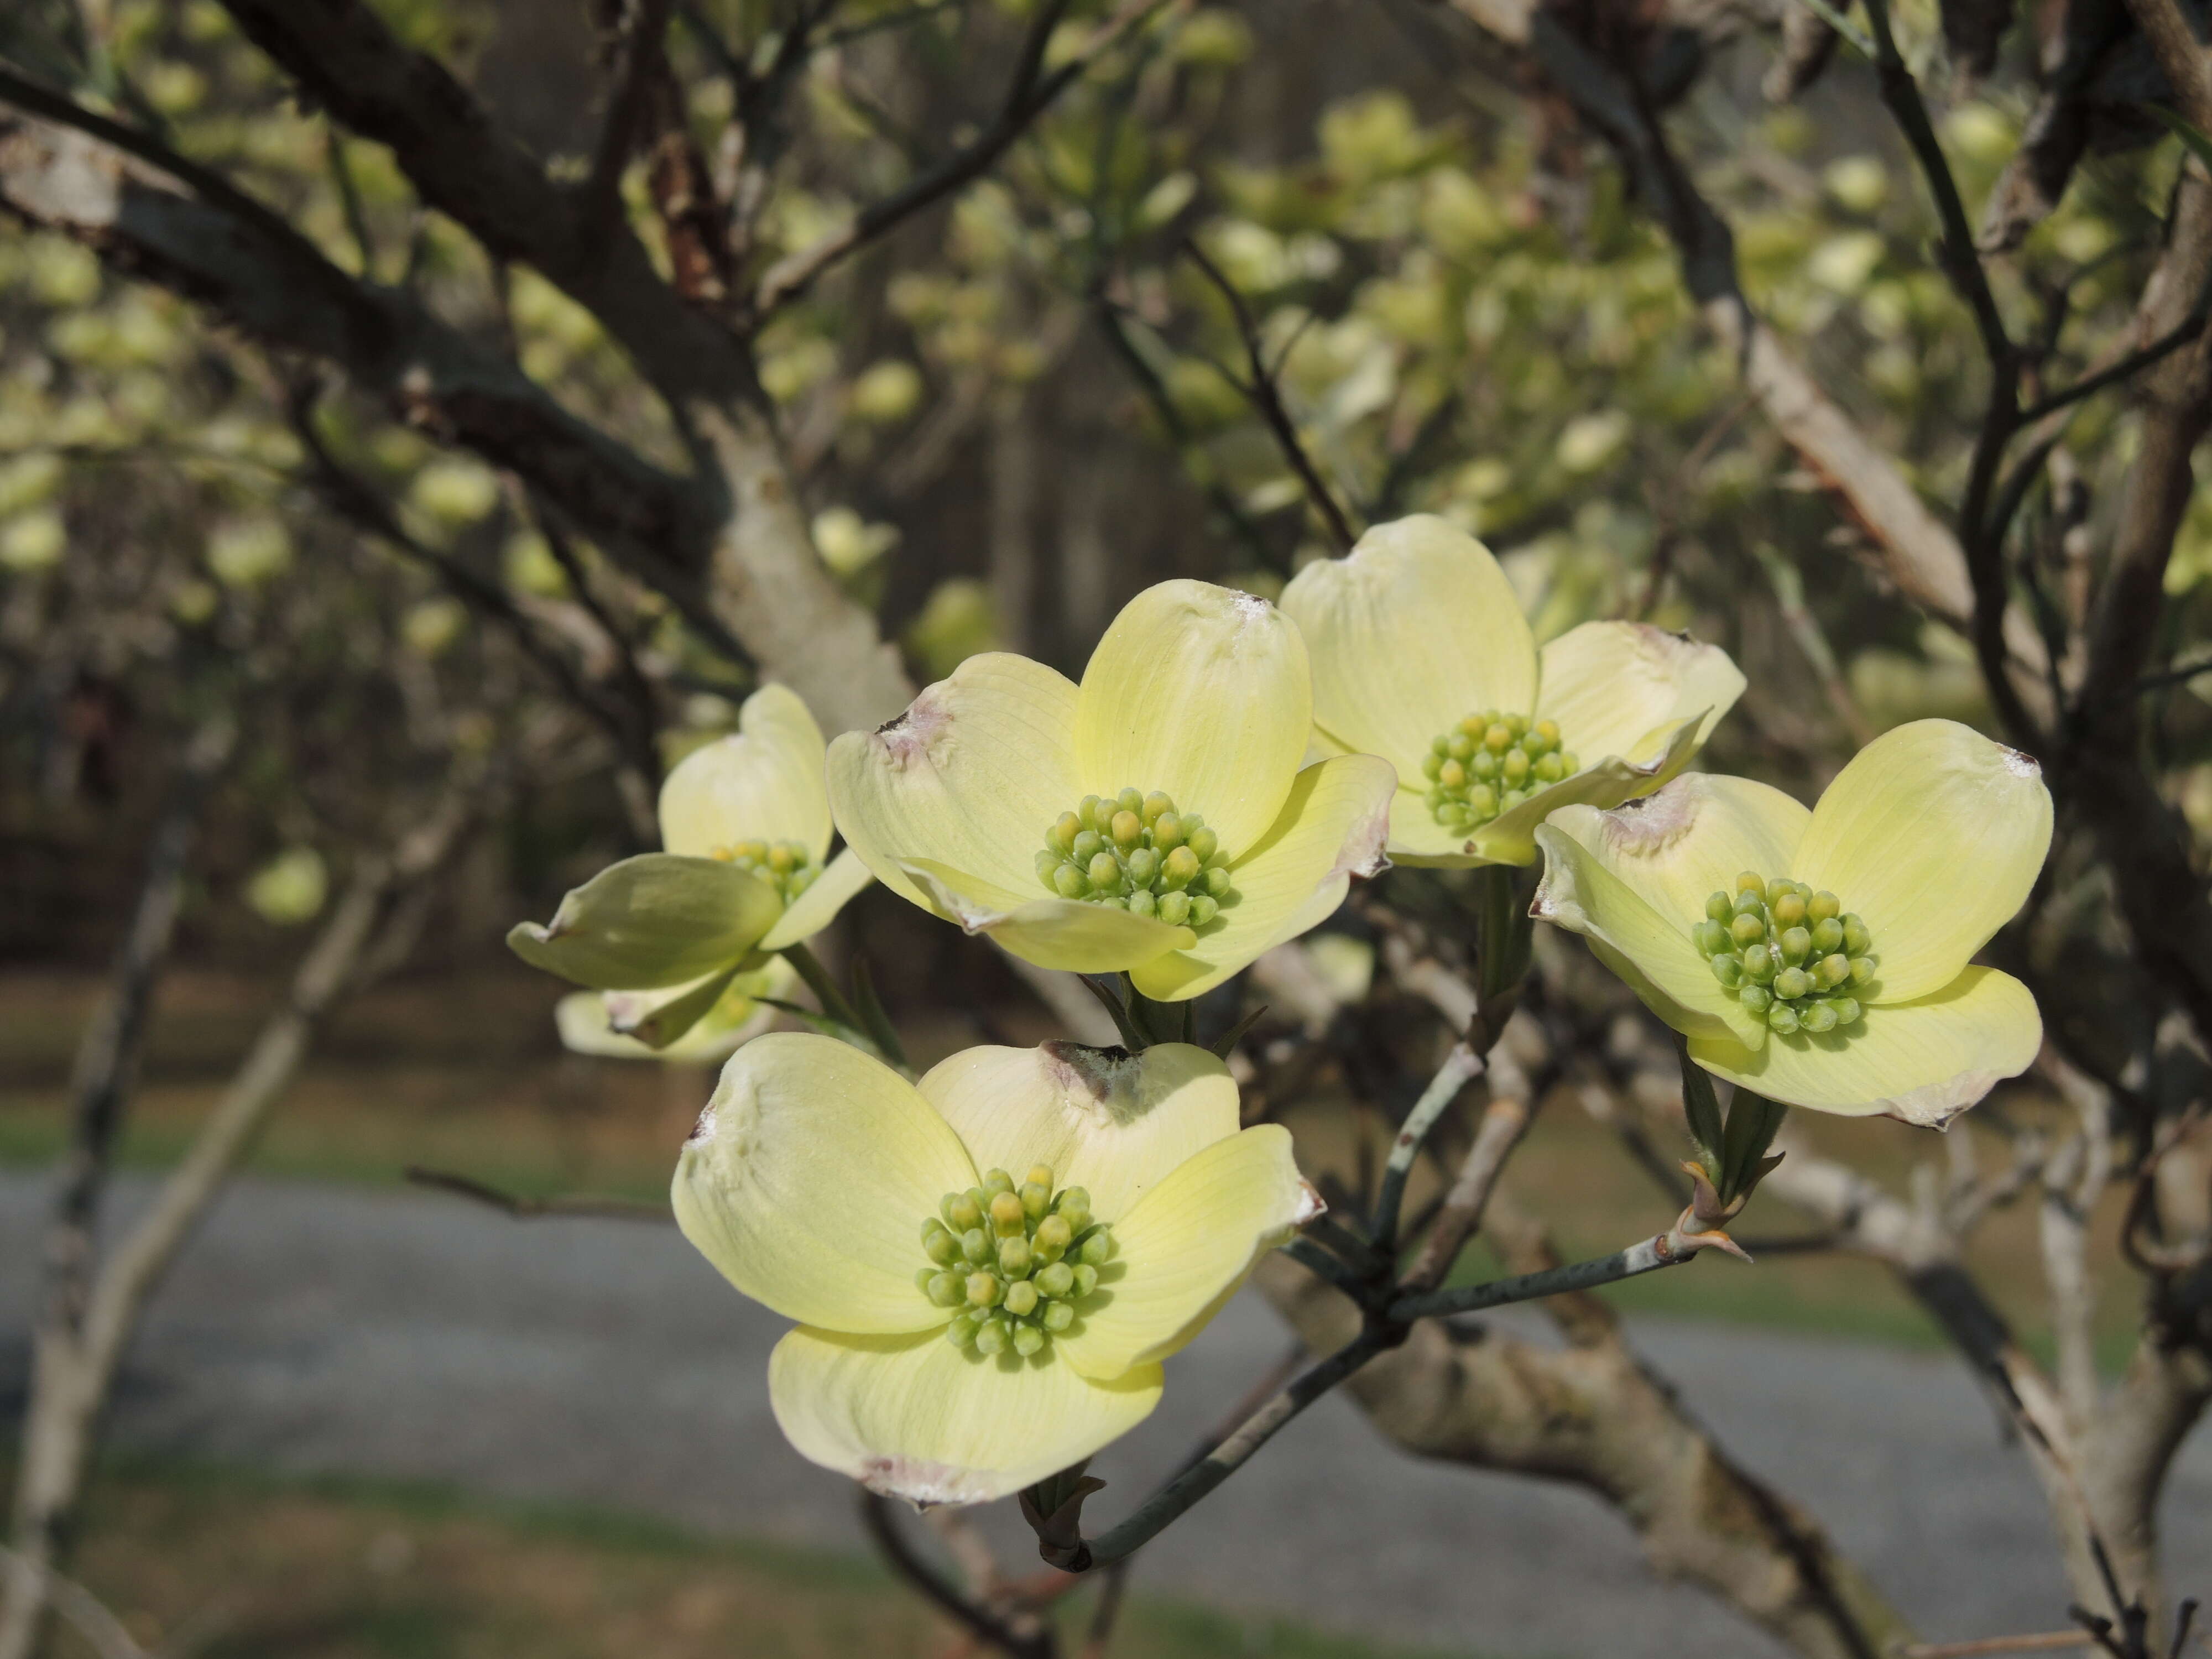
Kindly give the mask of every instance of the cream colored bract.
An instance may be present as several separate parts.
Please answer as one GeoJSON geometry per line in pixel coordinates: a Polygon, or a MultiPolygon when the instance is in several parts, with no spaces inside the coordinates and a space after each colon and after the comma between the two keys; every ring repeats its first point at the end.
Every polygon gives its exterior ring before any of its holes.
{"type": "Polygon", "coordinates": [[[1148,1415],[1163,1387],[1160,1363],[1193,1339],[1262,1255],[1320,1211],[1279,1125],[1239,1129],[1237,1090],[1218,1059],[1191,1045],[1157,1045],[1139,1056],[1056,1043],[1033,1049],[982,1048],[952,1055],[912,1085],[880,1062],[829,1037],[786,1033],[758,1037],[732,1057],[678,1166],[671,1197],[683,1232],[741,1291],[798,1322],[770,1359],[771,1404],[790,1443],[811,1460],[916,1503],[977,1503],[1016,1492],[1089,1455],[1148,1415]],[[1114,1247],[1074,1317],[1029,1357],[946,1340],[955,1308],[936,1304],[916,1279],[933,1219],[990,1170],[1049,1170],[1087,1195],[1091,1215],[1111,1227],[1114,1247]]]}
{"type": "MultiPolygon", "coordinates": [[[[1607,808],[1650,792],[1680,772],[1744,689],[1744,678],[1724,652],[1657,628],[1632,623],[1587,623],[1539,649],[1507,578],[1482,544],[1440,518],[1419,514],[1370,529],[1347,558],[1313,562],[1291,580],[1281,600],[1312,652],[1315,731],[1324,750],[1378,755],[1397,769],[1387,851],[1392,861],[1417,865],[1530,864],[1535,858],[1534,830],[1552,811],[1578,802],[1607,808]],[[1537,771],[1513,781],[1524,797],[1509,805],[1501,778],[1488,817],[1459,825],[1440,819],[1424,766],[1465,722],[1486,712],[1522,720],[1524,732],[1548,720],[1556,730],[1525,758],[1563,751],[1579,762],[1571,774],[1552,781],[1537,771]]],[[[1455,779],[1448,807],[1490,779],[1455,779]]]]}
{"type": "MultiPolygon", "coordinates": [[[[1200,994],[1269,948],[1316,926],[1340,903],[1352,876],[1379,870],[1395,779],[1389,764],[1370,755],[1346,755],[1302,767],[1311,729],[1312,692],[1305,645],[1277,609],[1244,592],[1181,580],[1140,592],[1108,629],[1078,686],[1043,665],[1006,653],[973,656],[878,732],[841,736],[830,750],[829,788],[838,825],[853,848],[889,889],[1042,966],[1094,973],[1126,971],[1146,997],[1176,1001],[1200,994]],[[1087,797],[1115,798],[1127,789],[1200,816],[1227,872],[1224,899],[1200,927],[1171,921],[1110,885],[1069,896],[1046,887],[1040,842],[1087,797]]],[[[1127,881],[1098,852],[1101,883],[1127,881]]]]}
{"type": "Polygon", "coordinates": [[[1922,1124],[1941,1124],[2033,1061],[2040,1042],[2040,1018],[2031,994],[2016,979],[1969,961],[2025,902],[2047,851],[2052,824],[2051,799],[2034,761],[1954,722],[1926,720],[1899,727],[1871,743],[1842,770],[1812,811],[1771,787],[1731,777],[1686,775],[1645,800],[1611,811],[1579,805],[1556,813],[1535,832],[1547,863],[1532,913],[1580,933],[1663,1020],[1688,1037],[1690,1055],[1702,1066],[1779,1103],[1848,1115],[1885,1114],[1922,1124]],[[1784,872],[1864,920],[1872,975],[1849,989],[1863,1017],[1826,1032],[1777,1031],[1728,984],[1693,936],[1711,897],[1748,872],[1784,872]]]}
{"type": "MultiPolygon", "coordinates": [[[[751,695],[740,709],[738,732],[695,750],[667,775],[658,807],[665,851],[623,860],[565,896],[550,924],[518,923],[507,943],[525,960],[578,984],[606,992],[605,1036],[665,1051],[704,1019],[726,1032],[743,1024],[751,1011],[732,1008],[732,994],[748,994],[739,980],[765,969],[769,957],[819,932],[872,878],[850,851],[828,860],[834,830],[824,780],[825,745],[817,724],[794,692],[771,684],[751,695]]],[[[608,1052],[587,1010],[575,1007],[562,1020],[563,1040],[584,1052],[608,1052]]],[[[777,994],[763,981],[749,995],[777,994]]],[[[672,1057],[717,1058],[710,1051],[672,1057]]]]}

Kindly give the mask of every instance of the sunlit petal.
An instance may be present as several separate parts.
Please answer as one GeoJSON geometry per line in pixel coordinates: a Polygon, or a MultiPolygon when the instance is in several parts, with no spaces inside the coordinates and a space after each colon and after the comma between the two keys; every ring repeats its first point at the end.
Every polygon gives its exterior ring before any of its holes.
{"type": "Polygon", "coordinates": [[[1476,540],[1438,517],[1417,515],[1372,528],[1345,559],[1314,562],[1298,574],[1285,591],[1282,606],[1303,630],[1313,659],[1315,721],[1345,750],[1377,755],[1396,765],[1402,779],[1414,779],[1432,739],[1464,716],[1490,708],[1526,714],[1537,698],[1538,680],[1535,642],[1510,584],[1491,554],[1476,540]]]}
{"type": "Polygon", "coordinates": [[[2036,762],[1956,722],[1927,719],[1895,728],[1869,743],[1834,779],[1817,805],[1799,852],[1795,878],[1830,891],[1868,923],[1880,968],[1873,1000],[1884,1003],[1915,1000],[1944,986],[2026,902],[2047,852],[2053,823],[2051,799],[2036,762]]]}
{"type": "Polygon", "coordinates": [[[683,1233],[741,1291],[790,1318],[854,1332],[909,1332],[943,1325],[949,1313],[931,1304],[915,1285],[915,1273],[929,1264],[919,1243],[921,1223],[937,1215],[944,1194],[972,1186],[977,1176],[956,1133],[913,1086],[884,1064],[830,1036],[786,1032],[761,1036],[732,1055],[677,1166],[671,1197],[683,1233]]]}
{"type": "Polygon", "coordinates": [[[845,905],[873,879],[872,873],[853,849],[848,848],[833,859],[812,884],[789,904],[760,943],[760,950],[771,952],[805,940],[828,926],[845,905]]]}
{"type": "Polygon", "coordinates": [[[1945,988],[1911,1001],[1867,1007],[1858,1023],[1829,1035],[1771,1036],[1755,1054],[1727,1038],[1692,1037],[1691,1056],[1706,1069],[1783,1103],[1849,1115],[1887,1115],[1911,1123],[1939,1127],[1983,1097],[1996,1082],[2021,1073],[2033,1062],[2041,1043],[2041,1021],[2033,997],[2020,981],[1995,969],[1969,966],[1945,988]]]}
{"type": "Polygon", "coordinates": [[[922,1504],[979,1503],[1012,1494],[1087,1457],[1142,1422],[1158,1403],[1163,1381],[1158,1366],[1140,1367],[1106,1384],[1086,1380],[1050,1352],[1025,1361],[1009,1351],[992,1358],[954,1347],[935,1333],[912,1337],[854,1335],[801,1327],[785,1336],[770,1358],[770,1397],[779,1425],[793,1447],[815,1463],[848,1474],[873,1491],[922,1504]]]}
{"type": "Polygon", "coordinates": [[[1091,1376],[1109,1379],[1168,1358],[1191,1340],[1246,1279],[1261,1255],[1285,1242],[1303,1223],[1320,1212],[1320,1200],[1296,1168],[1290,1133],[1279,1125],[1261,1125],[1217,1143],[1182,1164],[1111,1227],[1116,1251],[1100,1273],[1099,1291],[1085,1304],[1078,1325],[1059,1340],[1066,1364],[1091,1376]]]}
{"type": "Polygon", "coordinates": [[[1112,1224],[1128,1213],[1139,1198],[1196,1152],[1238,1133],[1238,1091],[1224,1064],[1206,1049],[1179,1043],[1155,1044],[1138,1054],[1050,1042],[1036,1048],[981,1047],[954,1054],[924,1074],[917,1087],[960,1135],[978,1170],[1000,1167],[1018,1179],[1038,1164],[1052,1169],[1060,1184],[1086,1188],[1096,1216],[1112,1224]]]}
{"type": "MultiPolygon", "coordinates": [[[[1591,622],[1570,630],[1542,647],[1537,713],[1559,725],[1564,745],[1587,764],[1612,757],[1634,762],[1650,762],[1668,750],[1678,727],[1692,721],[1688,742],[1674,744],[1677,770],[1741,695],[1747,682],[1726,652],[1685,635],[1636,622],[1591,622]]],[[[1644,777],[1646,790],[1673,774],[1644,777]]]]}
{"type": "MultiPolygon", "coordinates": [[[[1276,607],[1250,594],[1193,580],[1174,580],[1147,588],[1126,605],[1100,641],[1085,672],[1074,728],[1075,752],[1085,792],[1109,795],[1125,787],[1167,793],[1181,812],[1200,815],[1232,854],[1251,846],[1275,819],[1306,748],[1311,723],[1312,694],[1306,649],[1297,630],[1276,607]]],[[[1048,817],[1020,844],[1026,859],[1048,817]]]]}
{"type": "Polygon", "coordinates": [[[665,849],[672,854],[706,856],[715,848],[745,840],[797,842],[818,862],[827,854],[833,830],[826,789],[823,736],[802,701],[788,687],[770,684],[752,693],[740,708],[738,732],[710,741],[685,757],[669,774],[662,787],[658,813],[665,849]]]}

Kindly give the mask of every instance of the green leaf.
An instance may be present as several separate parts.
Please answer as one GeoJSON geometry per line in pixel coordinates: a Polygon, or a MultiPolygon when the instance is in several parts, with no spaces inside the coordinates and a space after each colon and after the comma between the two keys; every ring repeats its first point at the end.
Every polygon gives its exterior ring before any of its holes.
{"type": "Polygon", "coordinates": [[[1739,1086],[1731,1103],[1725,1132],[1722,1171],[1717,1185],[1723,1203],[1732,1202],[1756,1184],[1767,1149],[1786,1115],[1786,1107],[1739,1086]]]}
{"type": "Polygon", "coordinates": [[[709,859],[652,854],[622,860],[565,896],[550,925],[520,924],[507,936],[510,947],[526,962],[580,985],[600,989],[647,990],[681,986],[740,963],[783,908],[775,890],[731,866],[709,859]]]}
{"type": "Polygon", "coordinates": [[[1686,1115],[1699,1160],[1716,1189],[1721,1188],[1726,1167],[1724,1127],[1711,1075],[1690,1059],[1686,1042],[1677,1035],[1676,1043],[1681,1072],[1686,1115]]]}

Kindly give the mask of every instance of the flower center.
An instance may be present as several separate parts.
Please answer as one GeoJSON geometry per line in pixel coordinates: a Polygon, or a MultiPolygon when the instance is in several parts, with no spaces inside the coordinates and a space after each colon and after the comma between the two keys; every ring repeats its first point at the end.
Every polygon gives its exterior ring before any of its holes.
{"type": "Polygon", "coordinates": [[[1862,1018],[1862,1005],[1851,993],[1866,985],[1877,969],[1870,933],[1859,915],[1842,912],[1837,896],[1783,877],[1769,881],[1753,871],[1738,875],[1733,893],[1717,891],[1705,902],[1705,918],[1692,928],[1692,937],[1723,986],[1777,1033],[1826,1033],[1852,1025],[1862,1018]]]}
{"type": "Polygon", "coordinates": [[[1469,715],[1433,739],[1421,768],[1429,782],[1426,799],[1435,820],[1444,828],[1461,831],[1478,828],[1527,800],[1538,789],[1572,775],[1579,769],[1577,757],[1564,749],[1556,723],[1489,710],[1469,715]]]}
{"type": "Polygon", "coordinates": [[[944,1196],[939,1214],[922,1222],[921,1247],[931,1264],[916,1273],[916,1285],[934,1306],[957,1309],[946,1328],[947,1340],[990,1357],[1010,1349],[1024,1358],[1037,1354],[1078,1318],[1082,1302],[1097,1289],[1099,1268],[1114,1253],[1110,1230],[1091,1216],[1089,1194],[1080,1187],[1055,1189],[1052,1169],[1038,1164],[1018,1186],[1005,1170],[992,1170],[979,1187],[944,1196]]]}
{"type": "Polygon", "coordinates": [[[820,873],[806,846],[786,840],[772,842],[756,840],[711,847],[708,855],[719,861],[728,863],[775,888],[787,904],[811,886],[820,873]]]}
{"type": "Polygon", "coordinates": [[[1086,796],[1077,810],[1064,813],[1048,830],[1035,863],[1039,878],[1048,889],[1063,897],[1110,904],[1176,925],[1203,928],[1235,900],[1227,854],[1219,848],[1218,837],[1198,814],[1181,814],[1165,793],[1125,788],[1114,797],[1086,796]]]}

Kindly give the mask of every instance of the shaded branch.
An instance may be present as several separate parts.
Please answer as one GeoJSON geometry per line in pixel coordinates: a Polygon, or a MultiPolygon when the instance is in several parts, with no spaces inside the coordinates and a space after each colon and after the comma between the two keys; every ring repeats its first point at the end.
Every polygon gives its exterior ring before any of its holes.
{"type": "Polygon", "coordinates": [[[516,1194],[463,1174],[409,1164],[404,1170],[404,1178],[410,1183],[474,1200],[519,1219],[548,1217],[590,1217],[672,1224],[674,1215],[665,1206],[616,1199],[584,1196],[533,1197],[516,1194]]]}

